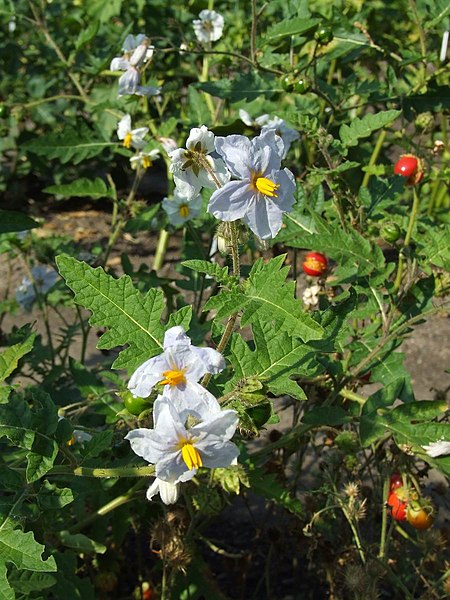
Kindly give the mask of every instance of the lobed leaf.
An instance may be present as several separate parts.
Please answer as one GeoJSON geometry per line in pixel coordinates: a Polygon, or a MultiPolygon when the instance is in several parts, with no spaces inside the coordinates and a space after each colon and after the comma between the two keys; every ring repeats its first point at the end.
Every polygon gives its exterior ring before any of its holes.
{"type": "Polygon", "coordinates": [[[260,318],[262,322],[272,323],[276,321],[279,332],[287,332],[294,337],[299,337],[304,341],[319,339],[323,336],[323,327],[314,321],[311,316],[304,312],[302,304],[295,296],[295,281],[285,282],[289,267],[281,267],[286,255],[281,255],[264,263],[263,259],[257,260],[250,273],[245,287],[240,290],[224,291],[220,294],[209,299],[203,310],[217,310],[217,317],[222,318],[234,313],[242,311],[241,324],[253,323],[260,318]]]}
{"type": "Polygon", "coordinates": [[[401,111],[395,110],[390,110],[374,114],[367,114],[361,119],[357,117],[352,121],[350,125],[345,124],[341,125],[339,132],[340,138],[343,144],[348,147],[355,146],[358,144],[358,140],[369,136],[373,132],[393,122],[401,113],[401,111]]]}
{"type": "MultiPolygon", "coordinates": [[[[146,360],[162,351],[162,342],[166,328],[161,321],[164,305],[164,296],[161,290],[151,289],[144,295],[135,288],[130,277],[126,275],[116,279],[106,273],[101,267],[95,268],[66,255],[60,255],[55,259],[60,272],[75,295],[75,302],[85,307],[93,313],[89,321],[92,326],[106,327],[109,329],[100,337],[97,348],[108,349],[128,344],[128,348],[121,351],[112,368],[125,368],[132,371],[146,360]]],[[[176,314],[185,324],[191,313],[191,308],[189,307],[182,312],[173,314],[172,324],[176,319],[176,314]]]]}
{"type": "Polygon", "coordinates": [[[40,227],[40,224],[25,214],[19,212],[0,209],[0,234],[14,232],[29,230],[35,228],[40,227]]]}
{"type": "Polygon", "coordinates": [[[86,178],[80,178],[68,184],[54,185],[46,187],[43,191],[46,193],[62,196],[65,198],[76,197],[90,197],[96,199],[108,197],[113,199],[115,194],[113,189],[109,188],[101,178],[98,177],[93,180],[86,178]]]}

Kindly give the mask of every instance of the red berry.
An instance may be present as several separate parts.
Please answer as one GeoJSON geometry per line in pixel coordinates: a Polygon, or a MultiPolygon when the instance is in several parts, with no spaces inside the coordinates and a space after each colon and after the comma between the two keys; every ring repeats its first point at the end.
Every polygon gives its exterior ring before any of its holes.
{"type": "Polygon", "coordinates": [[[391,508],[391,514],[394,519],[400,521],[406,521],[406,516],[407,502],[400,499],[394,491],[390,493],[387,503],[391,508]]]}
{"type": "Polygon", "coordinates": [[[402,477],[400,473],[393,473],[390,479],[390,492],[394,492],[393,491],[403,487],[403,482],[402,477]]]}
{"type": "Polygon", "coordinates": [[[328,266],[328,262],[326,257],[322,253],[316,252],[310,252],[306,254],[305,259],[302,265],[302,268],[305,274],[312,276],[320,276],[327,270],[328,266]]]}
{"type": "Polygon", "coordinates": [[[416,185],[422,180],[423,176],[423,169],[421,160],[415,156],[410,154],[406,154],[400,156],[395,165],[394,169],[394,173],[401,176],[407,178],[407,185],[416,185]]]}

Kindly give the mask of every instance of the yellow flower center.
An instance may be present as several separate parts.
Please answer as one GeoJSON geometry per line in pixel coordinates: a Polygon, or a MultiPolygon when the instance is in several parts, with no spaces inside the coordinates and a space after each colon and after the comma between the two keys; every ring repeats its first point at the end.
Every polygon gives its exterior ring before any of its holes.
{"type": "Polygon", "coordinates": [[[128,132],[125,136],[123,142],[123,146],[127,148],[130,148],[132,143],[132,136],[131,132],[128,132]]]}
{"type": "Polygon", "coordinates": [[[142,165],[144,169],[150,168],[152,166],[152,162],[150,158],[148,156],[144,156],[142,159],[142,165]]]}
{"type": "Polygon", "coordinates": [[[184,204],[179,207],[179,213],[182,218],[187,218],[189,215],[189,209],[187,205],[184,204]]]}
{"type": "Polygon", "coordinates": [[[264,177],[259,177],[255,180],[254,184],[257,190],[261,193],[267,196],[272,197],[278,197],[276,191],[280,186],[269,179],[264,177]]]}
{"type": "Polygon", "coordinates": [[[189,470],[201,467],[203,463],[199,452],[193,445],[191,440],[180,440],[181,450],[183,459],[185,463],[189,470]]]}
{"type": "Polygon", "coordinates": [[[75,439],[74,435],[72,435],[72,436],[66,443],[66,445],[70,447],[70,446],[74,445],[76,440],[75,439]]]}
{"type": "Polygon", "coordinates": [[[186,383],[186,379],[184,374],[186,369],[181,370],[173,369],[175,370],[170,370],[163,372],[164,379],[160,383],[164,385],[176,386],[182,383],[186,383]]]}

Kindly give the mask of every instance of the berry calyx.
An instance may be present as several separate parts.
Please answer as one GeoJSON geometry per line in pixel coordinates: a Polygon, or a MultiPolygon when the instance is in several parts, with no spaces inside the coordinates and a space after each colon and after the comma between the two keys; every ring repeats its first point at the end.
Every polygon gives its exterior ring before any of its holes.
{"type": "Polygon", "coordinates": [[[306,255],[302,265],[302,268],[305,274],[315,277],[320,276],[325,273],[328,267],[328,262],[326,257],[324,254],[317,252],[310,252],[306,254],[306,255]]]}
{"type": "Polygon", "coordinates": [[[395,165],[394,169],[394,173],[407,178],[406,185],[416,185],[423,179],[423,170],[422,161],[417,157],[411,154],[406,154],[400,156],[395,165]]]}

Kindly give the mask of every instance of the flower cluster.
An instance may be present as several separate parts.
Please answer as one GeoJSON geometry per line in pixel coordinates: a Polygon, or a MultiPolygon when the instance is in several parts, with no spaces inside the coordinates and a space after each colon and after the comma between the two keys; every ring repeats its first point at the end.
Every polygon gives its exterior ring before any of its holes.
{"type": "Polygon", "coordinates": [[[321,291],[321,285],[316,284],[309,287],[307,287],[303,293],[302,299],[304,304],[307,309],[312,310],[316,310],[319,306],[319,295],[321,291]]]}
{"type": "Polygon", "coordinates": [[[154,429],[140,428],[129,432],[126,437],[129,441],[134,452],[155,466],[156,478],[146,493],[149,500],[158,493],[165,504],[175,503],[179,495],[179,484],[191,480],[201,467],[212,468],[227,467],[236,461],[239,451],[236,445],[230,441],[236,430],[238,419],[235,410],[222,410],[216,398],[198,383],[205,373],[216,374],[225,367],[225,361],[220,353],[210,348],[198,348],[191,345],[191,340],[179,325],[166,331],[163,346],[163,353],[143,363],[132,375],[128,387],[134,396],[147,397],[156,385],[161,392],[154,404],[153,417],[154,429]]]}
{"type": "Polygon", "coordinates": [[[133,169],[139,168],[146,169],[152,166],[153,161],[159,156],[159,149],[154,149],[148,152],[143,152],[142,149],[146,144],[144,138],[149,130],[147,127],[132,129],[131,120],[131,116],[127,114],[118,122],[117,133],[119,140],[123,141],[123,146],[129,149],[132,147],[138,151],[136,155],[130,158],[130,164],[133,169]]]}
{"type": "Polygon", "coordinates": [[[168,153],[172,161],[170,169],[173,174],[177,188],[181,183],[184,187],[184,199],[189,189],[189,197],[193,198],[198,195],[202,187],[215,188],[208,205],[208,211],[219,220],[229,222],[241,219],[258,237],[264,240],[274,238],[281,228],[283,213],[291,210],[294,203],[295,181],[292,172],[287,169],[281,169],[281,160],[285,153],[285,145],[281,136],[271,127],[252,140],[240,135],[232,135],[225,137],[217,137],[203,125],[199,128],[192,129],[185,148],[179,148],[168,153]]]}
{"type": "Polygon", "coordinates": [[[122,49],[124,53],[122,57],[114,57],[109,67],[111,71],[124,71],[124,74],[119,78],[118,87],[118,95],[121,96],[134,94],[144,96],[158,95],[161,89],[153,87],[141,85],[141,69],[145,62],[150,61],[153,55],[154,47],[150,45],[148,38],[143,33],[136,36],[128,35],[125,40],[122,49]]]}

